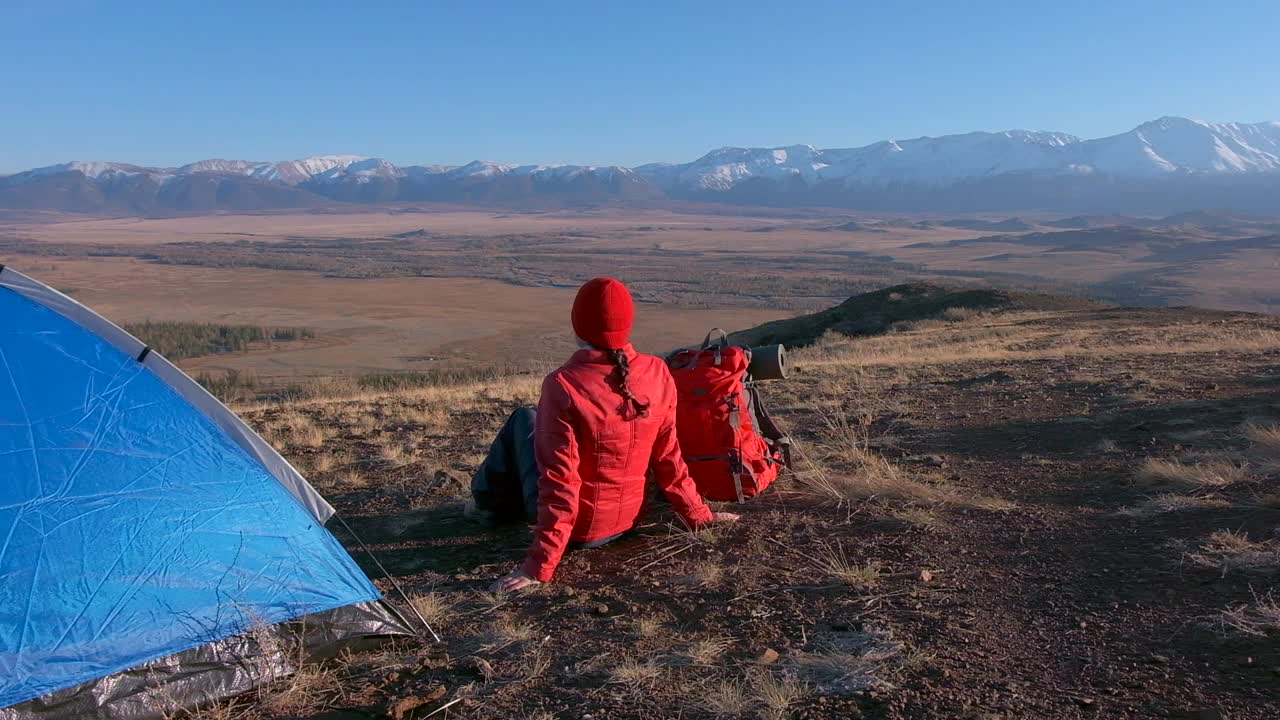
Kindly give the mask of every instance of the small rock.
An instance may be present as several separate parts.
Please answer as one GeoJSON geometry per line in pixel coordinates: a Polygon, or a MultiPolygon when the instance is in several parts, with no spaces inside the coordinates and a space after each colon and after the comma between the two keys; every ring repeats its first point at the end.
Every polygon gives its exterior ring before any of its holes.
{"type": "Polygon", "coordinates": [[[1078,697],[1074,699],[1077,704],[1078,705],[1083,708],[1090,708],[1094,707],[1096,703],[1093,698],[1085,697],[1078,697]]]}
{"type": "Polygon", "coordinates": [[[927,583],[932,581],[934,577],[933,573],[926,569],[919,572],[919,579],[923,582],[927,583]]]}
{"type": "Polygon", "coordinates": [[[1167,656],[1162,655],[1158,654],[1153,654],[1149,657],[1149,661],[1154,664],[1168,664],[1170,660],[1167,656]]]}
{"type": "Polygon", "coordinates": [[[776,663],[780,658],[779,652],[771,648],[766,648],[756,659],[756,663],[766,665],[776,663]]]}
{"type": "Polygon", "coordinates": [[[609,605],[602,603],[596,605],[593,609],[593,613],[599,616],[605,616],[609,614],[610,610],[609,605]]]}

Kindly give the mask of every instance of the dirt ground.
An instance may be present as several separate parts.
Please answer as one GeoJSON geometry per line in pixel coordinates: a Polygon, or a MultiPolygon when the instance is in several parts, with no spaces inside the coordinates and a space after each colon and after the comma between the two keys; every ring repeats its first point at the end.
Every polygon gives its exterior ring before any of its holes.
{"type": "MultiPolygon", "coordinates": [[[[1215,216],[1197,225],[1183,223],[1143,229],[1125,223],[1072,231],[1043,218],[1005,219],[1001,222],[913,218],[819,209],[785,211],[755,208],[601,209],[538,212],[408,205],[306,213],[290,212],[167,218],[100,218],[46,213],[0,218],[0,261],[20,266],[58,260],[112,257],[139,258],[153,264],[304,271],[340,278],[454,277],[498,280],[513,285],[564,287],[598,274],[620,275],[651,301],[686,306],[810,310],[836,303],[854,293],[907,280],[942,280],[1075,292],[1133,304],[1182,304],[1273,313],[1280,303],[1272,278],[1280,267],[1280,225],[1215,216]]],[[[94,277],[83,274],[81,284],[92,288],[94,277]]]]}
{"type": "MultiPolygon", "coordinates": [[[[536,378],[496,385],[316,400],[293,406],[246,406],[239,409],[305,469],[401,583],[444,638],[443,643],[404,643],[328,665],[336,684],[283,714],[269,700],[224,707],[245,717],[540,718],[1280,718],[1280,616],[1269,627],[1264,615],[1279,567],[1280,461],[1258,430],[1280,422],[1280,319],[1204,311],[1103,309],[926,320],[877,338],[828,340],[795,355],[795,377],[763,388],[766,398],[804,450],[796,471],[744,506],[740,523],[693,534],[677,531],[660,501],[636,534],[604,549],[570,552],[553,583],[516,596],[491,596],[484,589],[523,557],[527,529],[481,530],[459,516],[465,481],[507,412],[536,393],[536,378]],[[1224,543],[1253,551],[1250,563],[1217,548],[1224,543]]],[[[356,551],[372,577],[379,571],[356,551]]]]}

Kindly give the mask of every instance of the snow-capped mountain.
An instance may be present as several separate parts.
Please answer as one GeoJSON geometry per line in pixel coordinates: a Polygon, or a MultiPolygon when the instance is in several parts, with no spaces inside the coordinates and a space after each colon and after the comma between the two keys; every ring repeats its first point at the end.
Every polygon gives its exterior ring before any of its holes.
{"type": "Polygon", "coordinates": [[[803,144],[768,148],[723,147],[685,164],[649,164],[632,169],[616,166],[518,165],[478,160],[461,166],[405,165],[359,155],[327,155],[279,162],[209,159],[174,168],[155,168],[115,162],[68,162],[0,178],[0,208],[46,208],[79,211],[150,212],[154,211],[301,207],[336,202],[375,203],[410,201],[493,203],[550,202],[564,204],[615,202],[650,204],[670,199],[785,206],[816,205],[885,210],[966,211],[1051,209],[1073,212],[1175,212],[1208,206],[1280,213],[1280,123],[1212,123],[1167,116],[1118,135],[1088,140],[1057,132],[1015,130],[880,141],[863,147],[823,149],[803,144]]]}
{"type": "Polygon", "coordinates": [[[727,191],[746,181],[763,180],[812,186],[835,181],[847,187],[903,185],[937,187],[1007,175],[1068,176],[1092,173],[1118,179],[1144,179],[1179,174],[1226,174],[1280,171],[1280,123],[1218,124],[1168,117],[1142,125],[1127,133],[1088,141],[1065,133],[1016,130],[993,133],[980,132],[905,140],[888,140],[861,147],[844,149],[818,149],[806,145],[772,148],[720,148],[687,165],[645,165],[636,170],[666,188],[693,191],[727,191]]]}
{"type": "Polygon", "coordinates": [[[288,185],[296,185],[335,169],[342,169],[354,163],[365,161],[366,157],[355,155],[331,155],[313,157],[281,162],[260,162],[214,159],[200,161],[179,167],[174,172],[179,175],[200,173],[211,174],[240,175],[268,181],[276,181],[288,185]]]}

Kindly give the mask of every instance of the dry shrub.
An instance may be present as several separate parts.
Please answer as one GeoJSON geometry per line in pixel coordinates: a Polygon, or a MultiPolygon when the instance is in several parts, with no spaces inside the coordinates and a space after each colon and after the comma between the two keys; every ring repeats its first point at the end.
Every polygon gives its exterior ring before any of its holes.
{"type": "Polygon", "coordinates": [[[633,631],[639,638],[653,638],[661,635],[665,628],[667,618],[661,615],[655,614],[643,616],[633,621],[631,625],[633,631]]]}
{"type": "Polygon", "coordinates": [[[367,487],[368,481],[359,470],[352,468],[344,471],[335,479],[335,484],[340,487],[346,489],[357,489],[367,487]]]}
{"type": "Polygon", "coordinates": [[[746,717],[752,706],[751,690],[739,680],[727,679],[716,683],[701,693],[703,707],[715,717],[739,718],[746,717]]]}
{"type": "Polygon", "coordinates": [[[975,318],[981,316],[982,312],[974,308],[964,307],[950,307],[943,310],[942,315],[943,319],[953,322],[959,322],[975,318]]]}
{"type": "Polygon", "coordinates": [[[449,417],[449,410],[443,406],[431,405],[418,406],[414,405],[404,405],[399,410],[399,419],[407,424],[421,427],[432,431],[447,428],[449,417]]]}
{"type": "Polygon", "coordinates": [[[944,523],[935,510],[927,507],[912,506],[894,512],[892,517],[910,526],[930,532],[934,531],[942,527],[944,523]]]}
{"type": "Polygon", "coordinates": [[[379,445],[379,458],[387,465],[393,468],[402,466],[412,461],[412,452],[393,438],[388,438],[379,445]]]}
{"type": "Polygon", "coordinates": [[[812,494],[822,499],[842,504],[858,500],[879,499],[932,504],[967,501],[954,488],[927,484],[916,479],[891,462],[875,453],[864,451],[855,456],[850,468],[844,471],[833,471],[824,464],[802,455],[802,466],[795,476],[800,485],[812,494]]]}
{"type": "Polygon", "coordinates": [[[809,694],[809,689],[793,675],[786,673],[778,675],[765,671],[761,671],[750,679],[752,698],[757,706],[763,720],[781,720],[787,717],[792,706],[809,694]]]}
{"type": "Polygon", "coordinates": [[[1185,464],[1176,460],[1148,459],[1138,469],[1135,476],[1137,482],[1144,485],[1156,487],[1170,487],[1187,491],[1209,491],[1249,480],[1246,471],[1238,465],[1222,460],[1213,460],[1192,464],[1185,464]]]}
{"type": "Polygon", "coordinates": [[[794,365],[808,370],[819,367],[936,366],[960,362],[1079,357],[1107,358],[1217,352],[1226,347],[1238,352],[1280,350],[1280,331],[1250,326],[1189,323],[1175,327],[1136,328],[1123,334],[1102,325],[1062,330],[1062,312],[1027,312],[987,316],[974,323],[948,323],[945,327],[910,331],[863,338],[836,337],[793,354],[794,365]]]}
{"type": "Polygon", "coordinates": [[[611,683],[625,686],[632,689],[637,689],[653,685],[662,675],[662,669],[654,659],[643,660],[633,657],[626,657],[609,672],[611,683]]]}
{"type": "Polygon", "coordinates": [[[732,643],[728,639],[720,637],[699,638],[693,642],[684,653],[692,664],[704,666],[711,666],[717,663],[728,650],[732,643]]]}
{"type": "Polygon", "coordinates": [[[1220,622],[1224,628],[1247,636],[1264,637],[1280,632],[1280,601],[1275,596],[1273,591],[1264,596],[1255,596],[1253,604],[1245,604],[1223,611],[1220,616],[1220,622]]]}
{"type": "Polygon", "coordinates": [[[334,457],[329,453],[322,452],[316,454],[310,458],[310,467],[312,472],[321,473],[332,471],[336,463],[334,457]]]}
{"type": "Polygon", "coordinates": [[[1252,444],[1250,453],[1262,472],[1269,475],[1280,475],[1280,425],[1273,424],[1267,426],[1252,424],[1245,427],[1244,435],[1252,444]]]}
{"type": "Polygon", "coordinates": [[[1223,499],[1214,497],[1190,496],[1166,493],[1148,499],[1139,505],[1123,508],[1117,511],[1118,514],[1131,517],[1141,518],[1163,513],[1191,510],[1202,510],[1223,509],[1232,506],[1229,502],[1223,499]]]}
{"type": "Polygon", "coordinates": [[[1211,534],[1198,552],[1189,554],[1188,558],[1196,564],[1221,570],[1224,574],[1229,570],[1264,571],[1273,571],[1280,568],[1280,542],[1273,541],[1261,542],[1250,540],[1247,535],[1226,530],[1221,530],[1211,534]]]}
{"type": "Polygon", "coordinates": [[[724,569],[714,558],[709,558],[692,565],[690,579],[693,584],[706,588],[718,586],[724,575],[724,569]]]}
{"type": "Polygon", "coordinates": [[[191,710],[168,713],[162,713],[163,720],[247,720],[258,716],[239,701],[231,701],[224,703],[218,703],[205,707],[191,710]]]}
{"type": "Polygon", "coordinates": [[[494,651],[514,644],[532,641],[538,637],[539,631],[537,626],[531,623],[518,620],[512,617],[502,617],[491,624],[483,636],[485,650],[494,651]]]}
{"type": "Polygon", "coordinates": [[[848,586],[859,589],[868,589],[877,585],[881,579],[882,565],[874,560],[861,565],[850,561],[842,546],[838,543],[822,545],[820,550],[811,559],[812,565],[828,576],[848,586]]]}
{"type": "Polygon", "coordinates": [[[435,629],[441,626],[454,615],[454,604],[451,598],[446,594],[432,591],[413,595],[409,598],[410,603],[420,616],[435,629]]]}
{"type": "Polygon", "coordinates": [[[533,680],[544,676],[550,669],[552,665],[552,656],[540,646],[524,653],[513,665],[516,679],[523,681],[533,680]]]}
{"type": "Polygon", "coordinates": [[[333,671],[318,665],[309,665],[301,668],[280,684],[266,688],[261,699],[262,705],[273,712],[294,715],[317,712],[326,708],[330,703],[333,696],[341,691],[341,683],[333,671]]]}

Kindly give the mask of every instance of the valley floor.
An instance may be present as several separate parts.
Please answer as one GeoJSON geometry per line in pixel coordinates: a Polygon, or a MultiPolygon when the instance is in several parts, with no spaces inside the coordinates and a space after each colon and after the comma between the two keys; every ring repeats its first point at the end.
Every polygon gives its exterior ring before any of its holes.
{"type": "MultiPolygon", "coordinates": [[[[518,597],[487,594],[485,587],[522,557],[527,530],[482,531],[462,520],[459,510],[469,476],[508,411],[536,395],[536,375],[456,387],[403,388],[382,394],[337,386],[297,402],[237,407],[308,474],[412,597],[444,642],[404,643],[327,662],[257,697],[204,711],[207,717],[713,718],[1002,718],[1280,718],[1280,598],[1272,592],[1280,559],[1280,319],[1205,311],[1102,309],[924,319],[871,339],[828,338],[795,355],[796,376],[763,388],[767,399],[803,449],[794,473],[742,508],[740,524],[693,534],[676,531],[660,503],[637,535],[606,548],[569,554],[555,582],[518,597]]],[[[353,552],[374,578],[380,573],[352,544],[353,552]]]]}

